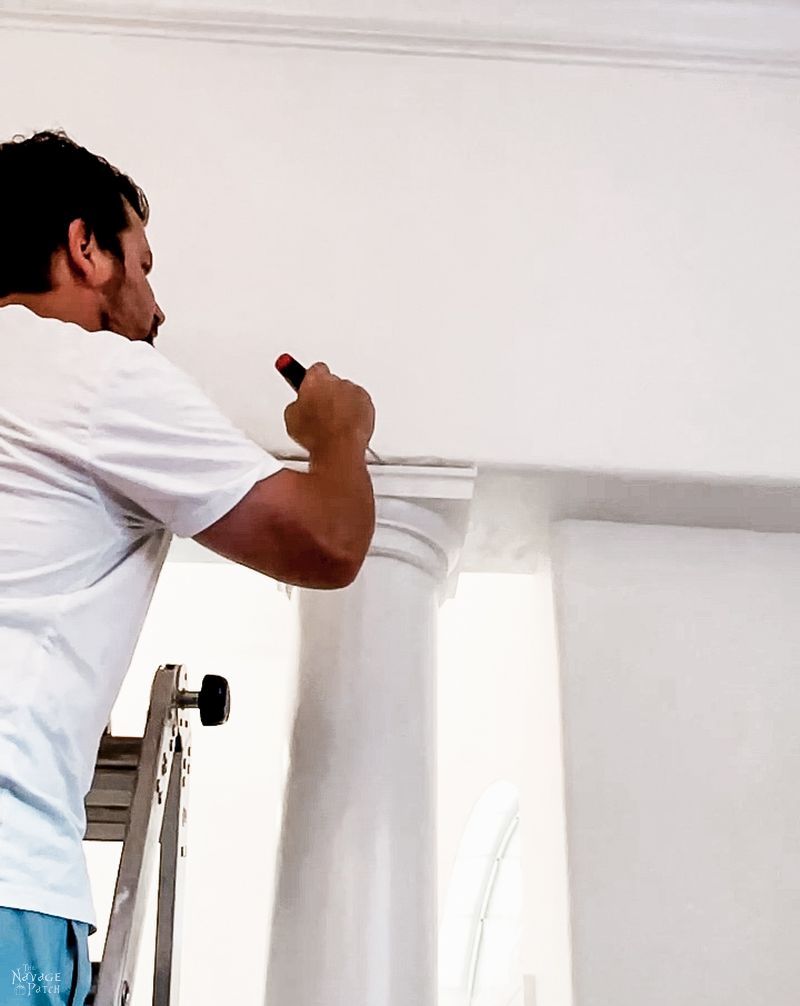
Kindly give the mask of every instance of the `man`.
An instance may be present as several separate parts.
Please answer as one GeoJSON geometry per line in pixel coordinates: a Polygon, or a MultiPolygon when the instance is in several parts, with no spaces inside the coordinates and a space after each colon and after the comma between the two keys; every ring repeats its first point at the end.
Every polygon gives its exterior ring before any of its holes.
{"type": "Polygon", "coordinates": [[[97,925],[83,850],[84,798],[90,787],[99,743],[129,664],[173,533],[193,539],[230,559],[282,582],[331,590],[351,584],[362,565],[374,531],[374,499],[364,453],[374,428],[374,409],[367,391],[332,374],[322,362],[310,367],[296,399],[284,412],[287,433],[310,453],[309,473],[292,472],[234,427],[192,379],[153,349],[164,316],[147,278],[154,260],[144,231],[150,213],[145,195],[128,177],[57,130],[0,144],[0,1004],[20,1000],[20,984],[35,1002],[82,1004],[91,984],[87,938],[97,925]]]}

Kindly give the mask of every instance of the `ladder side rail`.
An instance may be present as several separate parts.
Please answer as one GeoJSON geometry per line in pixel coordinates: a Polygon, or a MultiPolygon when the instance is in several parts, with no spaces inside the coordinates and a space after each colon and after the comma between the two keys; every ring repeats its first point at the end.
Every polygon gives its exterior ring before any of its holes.
{"type": "Polygon", "coordinates": [[[135,787],[131,804],[129,823],[124,840],[101,965],[99,971],[94,1006],[128,1006],[133,991],[133,981],[156,848],[165,808],[165,782],[162,778],[168,767],[168,752],[178,714],[174,706],[180,665],[170,665],[159,667],[153,682],[135,787]]]}
{"type": "Polygon", "coordinates": [[[153,982],[152,1006],[178,1006],[180,979],[180,939],[183,911],[183,894],[187,848],[187,829],[189,753],[191,749],[190,725],[188,717],[182,721],[172,759],[161,837],[160,875],[157,913],[155,959],[153,982]]]}

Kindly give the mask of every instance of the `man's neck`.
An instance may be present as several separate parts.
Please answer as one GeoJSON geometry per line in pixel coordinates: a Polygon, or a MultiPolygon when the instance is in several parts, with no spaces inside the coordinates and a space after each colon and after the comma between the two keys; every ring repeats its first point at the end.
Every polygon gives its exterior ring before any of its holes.
{"type": "Polygon", "coordinates": [[[89,330],[88,319],[84,317],[79,307],[62,295],[55,295],[51,292],[42,294],[12,294],[7,297],[0,299],[0,309],[5,306],[18,305],[25,307],[40,317],[74,323],[89,330]]]}

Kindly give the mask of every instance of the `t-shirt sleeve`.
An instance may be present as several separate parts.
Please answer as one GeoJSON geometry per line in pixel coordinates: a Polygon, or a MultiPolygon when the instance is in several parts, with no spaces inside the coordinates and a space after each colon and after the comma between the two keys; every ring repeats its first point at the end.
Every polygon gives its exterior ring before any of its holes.
{"type": "Polygon", "coordinates": [[[236,428],[193,379],[147,343],[132,342],[113,355],[97,393],[89,423],[87,457],[89,469],[99,491],[131,502],[180,537],[191,537],[210,526],[234,507],[258,481],[284,468],[282,463],[236,428]]]}

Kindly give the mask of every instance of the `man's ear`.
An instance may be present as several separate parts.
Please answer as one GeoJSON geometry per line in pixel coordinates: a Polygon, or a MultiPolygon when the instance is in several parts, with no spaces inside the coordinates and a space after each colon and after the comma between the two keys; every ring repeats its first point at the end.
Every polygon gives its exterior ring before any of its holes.
{"type": "Polygon", "coordinates": [[[99,287],[107,283],[113,274],[112,267],[109,261],[110,254],[99,248],[94,235],[88,236],[85,221],[79,218],[69,224],[67,248],[70,270],[79,277],[82,282],[90,286],[99,287]]]}

